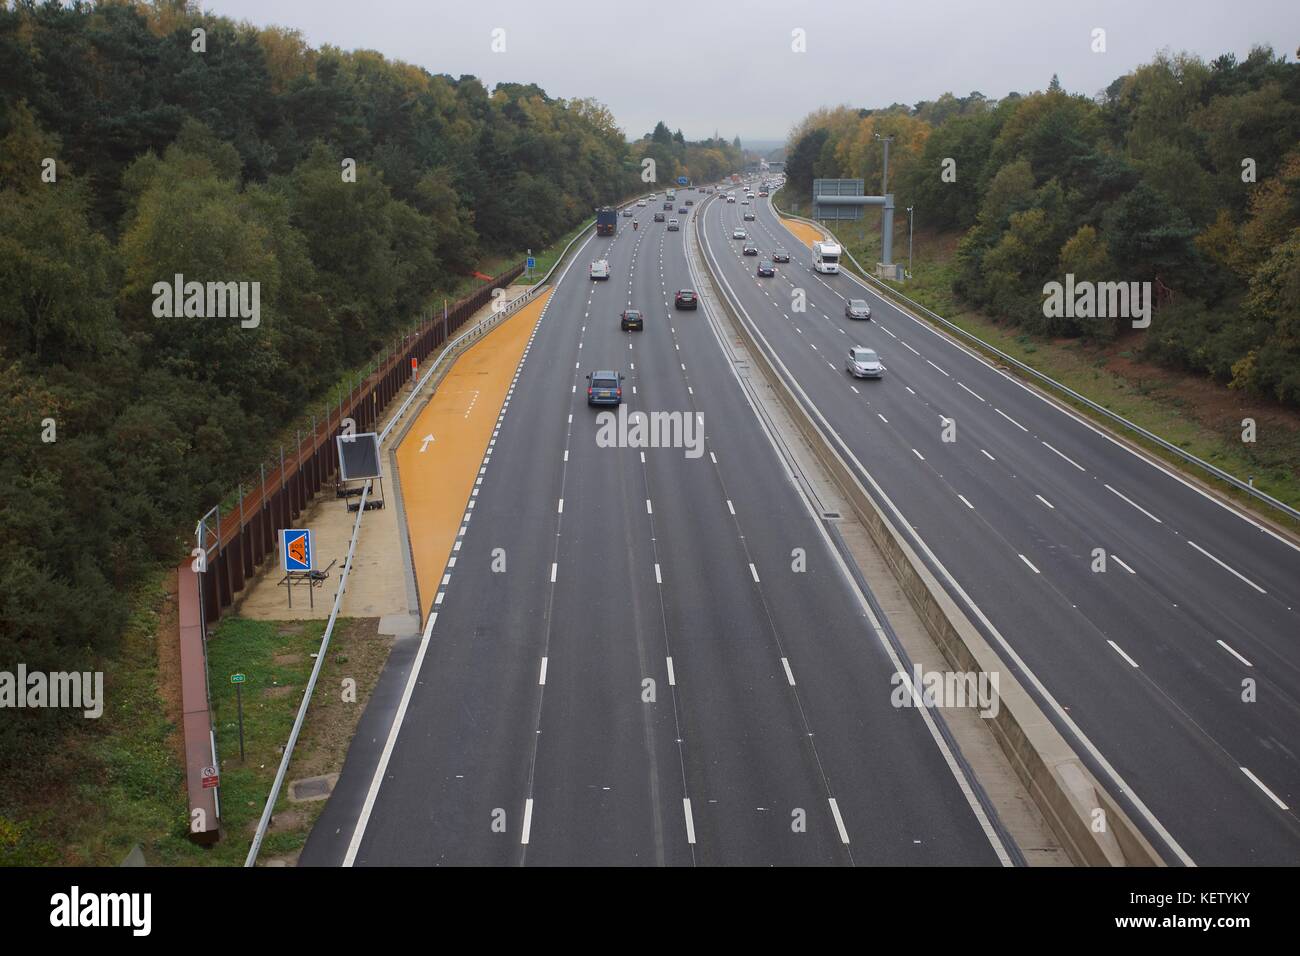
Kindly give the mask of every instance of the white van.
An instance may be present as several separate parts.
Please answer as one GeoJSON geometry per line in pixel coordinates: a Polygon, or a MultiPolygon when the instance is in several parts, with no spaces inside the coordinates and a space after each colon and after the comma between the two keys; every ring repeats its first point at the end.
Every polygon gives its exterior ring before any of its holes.
{"type": "Polygon", "coordinates": [[[610,278],[610,268],[607,260],[602,259],[591,262],[589,273],[589,277],[593,280],[610,278]]]}
{"type": "Polygon", "coordinates": [[[840,271],[839,262],[842,250],[839,244],[832,242],[819,241],[814,243],[812,249],[812,267],[815,272],[834,274],[840,271]]]}

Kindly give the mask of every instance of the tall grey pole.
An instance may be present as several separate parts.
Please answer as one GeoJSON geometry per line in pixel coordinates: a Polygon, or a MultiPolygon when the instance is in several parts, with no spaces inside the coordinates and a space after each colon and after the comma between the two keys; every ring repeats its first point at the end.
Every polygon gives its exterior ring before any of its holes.
{"type": "Polygon", "coordinates": [[[875,134],[875,138],[882,141],[884,152],[884,157],[882,171],[882,187],[881,191],[884,201],[882,220],[882,264],[892,271],[894,267],[892,263],[892,241],[894,208],[893,197],[888,191],[887,184],[889,147],[894,137],[875,134]]]}
{"type": "Polygon", "coordinates": [[[882,142],[884,149],[884,154],[882,174],[882,178],[881,195],[888,195],[888,169],[889,147],[894,138],[892,135],[886,136],[876,133],[873,138],[882,142]]]}
{"type": "Polygon", "coordinates": [[[914,211],[914,206],[908,206],[907,210],[909,214],[909,255],[908,270],[909,278],[912,274],[913,256],[914,211]]]}

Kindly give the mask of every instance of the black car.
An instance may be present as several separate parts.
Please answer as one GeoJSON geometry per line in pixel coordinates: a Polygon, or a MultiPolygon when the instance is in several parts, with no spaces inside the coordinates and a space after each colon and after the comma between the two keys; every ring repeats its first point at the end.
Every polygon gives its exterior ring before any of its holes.
{"type": "Polygon", "coordinates": [[[586,376],[589,383],[587,391],[588,405],[621,405],[621,385],[622,377],[621,373],[614,371],[596,371],[586,376]]]}
{"type": "Polygon", "coordinates": [[[653,217],[653,222],[664,222],[665,218],[664,213],[660,212],[656,212],[653,217]]]}
{"type": "Polygon", "coordinates": [[[785,249],[777,249],[772,254],[772,261],[779,263],[790,263],[790,255],[785,249]]]}
{"type": "Polygon", "coordinates": [[[695,204],[693,199],[688,199],[684,202],[687,206],[691,206],[695,204]]]}
{"type": "Polygon", "coordinates": [[[620,317],[622,330],[627,331],[634,329],[638,331],[643,330],[643,316],[641,310],[631,309],[627,309],[622,312],[620,317]]]}
{"type": "Polygon", "coordinates": [[[757,256],[759,251],[753,244],[747,243],[743,247],[742,251],[745,256],[757,256]]]}
{"type": "Polygon", "coordinates": [[[662,206],[664,211],[672,211],[673,207],[673,202],[664,202],[662,206]]]}
{"type": "Polygon", "coordinates": [[[674,304],[676,309],[688,309],[693,310],[697,309],[698,303],[698,299],[696,293],[692,290],[678,290],[675,295],[674,304]]]}
{"type": "Polygon", "coordinates": [[[757,268],[757,276],[762,277],[775,277],[775,271],[773,263],[769,261],[760,261],[757,268]]]}

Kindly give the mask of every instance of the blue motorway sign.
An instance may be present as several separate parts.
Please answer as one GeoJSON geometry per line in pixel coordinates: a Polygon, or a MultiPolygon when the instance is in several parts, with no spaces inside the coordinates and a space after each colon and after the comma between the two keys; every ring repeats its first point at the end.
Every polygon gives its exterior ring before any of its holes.
{"type": "Polygon", "coordinates": [[[286,572],[310,572],[313,568],[313,553],[311,531],[304,529],[281,529],[281,548],[283,568],[286,572]]]}

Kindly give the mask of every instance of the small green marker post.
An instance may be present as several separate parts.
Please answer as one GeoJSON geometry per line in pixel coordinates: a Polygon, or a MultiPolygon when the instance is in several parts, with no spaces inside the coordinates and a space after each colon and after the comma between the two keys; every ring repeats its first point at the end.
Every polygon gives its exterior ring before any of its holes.
{"type": "Polygon", "coordinates": [[[239,733],[240,755],[241,764],[245,759],[244,736],[242,710],[242,685],[246,679],[246,675],[242,673],[231,674],[231,683],[236,686],[237,696],[237,706],[239,733]]]}

